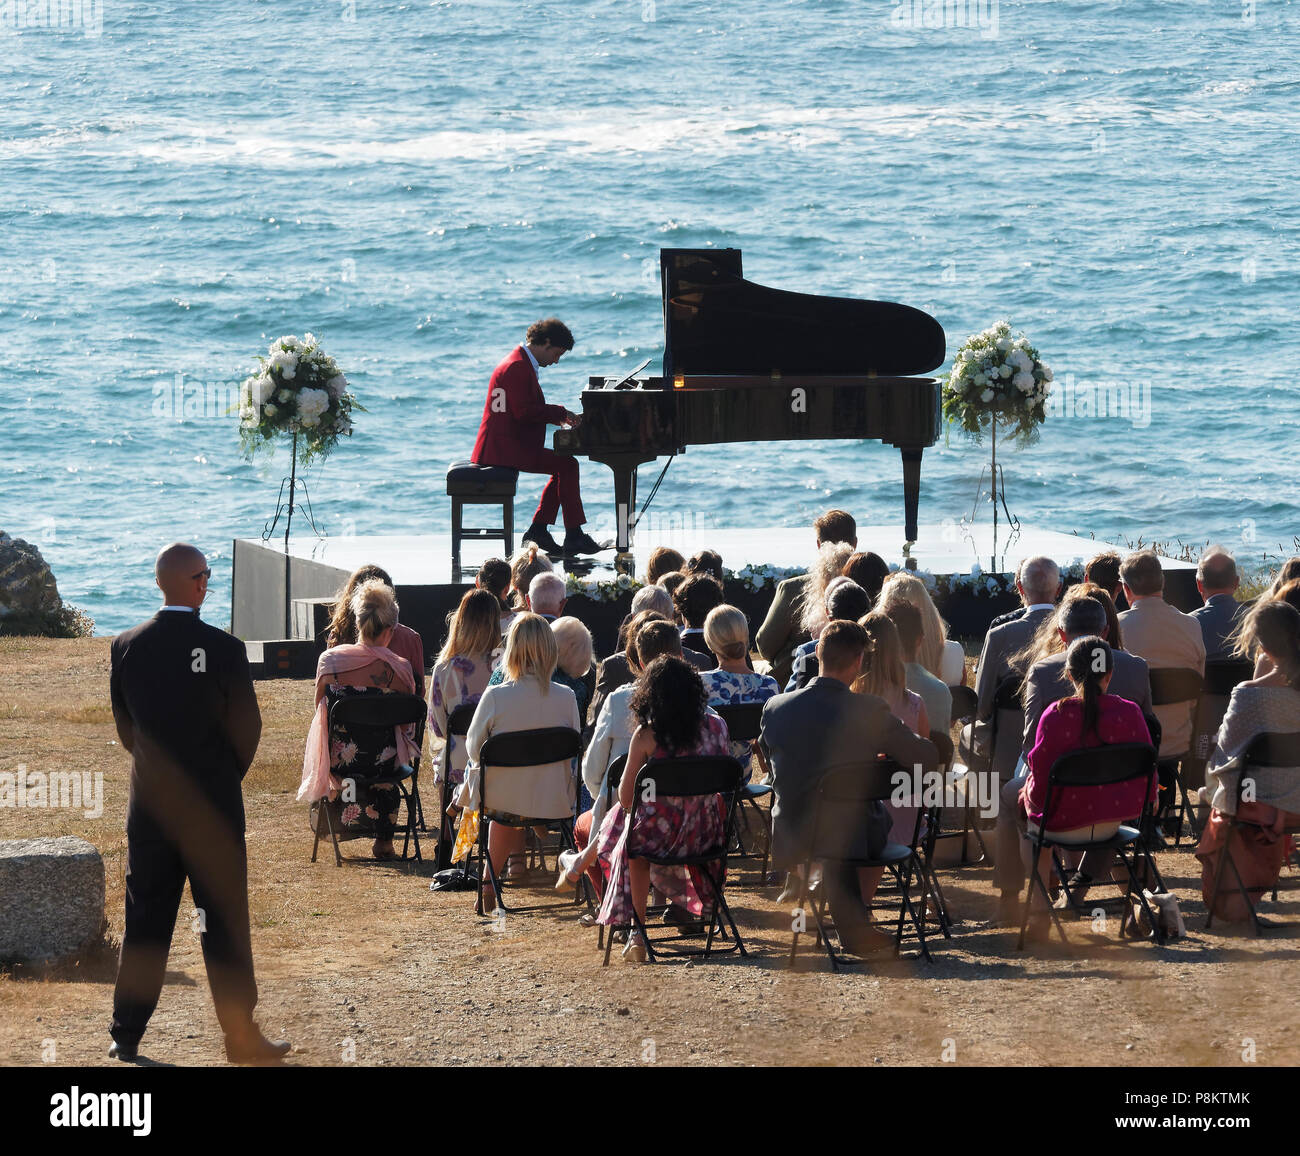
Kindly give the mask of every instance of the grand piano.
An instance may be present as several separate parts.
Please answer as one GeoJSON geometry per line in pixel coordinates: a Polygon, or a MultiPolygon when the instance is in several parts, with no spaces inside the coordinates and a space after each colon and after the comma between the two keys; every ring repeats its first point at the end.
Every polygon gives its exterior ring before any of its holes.
{"type": "MultiPolygon", "coordinates": [[[[556,430],[553,448],[606,464],[614,473],[619,563],[625,567],[636,520],[637,467],[694,445],[825,439],[867,439],[890,443],[902,451],[906,554],[916,539],[922,452],[938,440],[941,414],[939,381],[923,375],[943,364],[946,340],[941,325],[925,312],[902,304],[788,292],[744,279],[739,249],[661,249],[661,274],[665,335],[662,377],[591,378],[581,397],[583,422],[576,428],[556,430]]],[[[780,460],[773,458],[773,483],[780,484],[780,460]]]]}

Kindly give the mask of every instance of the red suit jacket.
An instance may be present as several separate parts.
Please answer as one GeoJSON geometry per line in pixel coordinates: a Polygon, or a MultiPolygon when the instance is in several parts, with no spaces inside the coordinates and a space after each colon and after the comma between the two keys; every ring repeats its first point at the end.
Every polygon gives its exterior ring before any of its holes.
{"type": "Polygon", "coordinates": [[[490,380],[480,428],[471,459],[475,464],[514,467],[528,464],[537,451],[545,448],[546,425],[564,423],[566,411],[563,406],[546,403],[530,359],[522,346],[518,346],[495,369],[490,380]]]}

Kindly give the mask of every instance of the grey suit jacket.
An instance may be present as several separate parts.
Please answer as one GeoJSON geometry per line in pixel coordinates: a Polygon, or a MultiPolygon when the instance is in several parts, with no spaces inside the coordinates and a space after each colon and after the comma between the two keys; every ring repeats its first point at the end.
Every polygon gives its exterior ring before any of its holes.
{"type": "MultiPolygon", "coordinates": [[[[1003,680],[1017,673],[1011,666],[1009,659],[1028,644],[1039,627],[1052,611],[1039,609],[994,628],[986,634],[977,669],[975,689],[978,701],[975,744],[976,750],[987,757],[996,690],[1003,680]]],[[[993,754],[992,768],[1003,779],[1009,778],[1020,754],[1024,719],[1021,711],[1003,710],[998,721],[997,749],[993,754]]]]}
{"type": "MultiPolygon", "coordinates": [[[[1036,663],[1025,678],[1025,713],[1022,737],[1023,751],[1028,752],[1035,742],[1037,727],[1043,713],[1051,703],[1074,694],[1074,689],[1065,672],[1066,653],[1062,651],[1036,663]]],[[[1136,703],[1146,716],[1153,714],[1147,661],[1122,650],[1113,650],[1114,669],[1108,693],[1136,703]]]]}
{"type": "Polygon", "coordinates": [[[771,663],[771,673],[780,686],[785,686],[791,675],[794,650],[809,638],[799,625],[803,607],[803,595],[809,575],[805,574],[785,579],[778,584],[774,598],[763,623],[755,636],[755,645],[761,655],[771,663]]]}
{"type": "MultiPolygon", "coordinates": [[[[916,762],[934,768],[939,757],[932,743],[916,736],[890,712],[884,700],[874,696],[856,694],[835,678],[817,677],[800,690],[774,696],[764,705],[760,734],[773,770],[773,863],[786,866],[803,861],[809,854],[816,790],[829,770],[853,764],[865,765],[883,753],[910,769],[916,762]]],[[[887,840],[892,821],[882,802],[871,802],[863,813],[839,815],[831,841],[844,856],[865,857],[877,855],[887,840]]]]}
{"type": "Polygon", "coordinates": [[[1245,604],[1238,602],[1232,594],[1215,594],[1203,606],[1191,612],[1191,616],[1196,619],[1201,628],[1208,662],[1229,657],[1228,636],[1234,631],[1247,609],[1245,604]]]}

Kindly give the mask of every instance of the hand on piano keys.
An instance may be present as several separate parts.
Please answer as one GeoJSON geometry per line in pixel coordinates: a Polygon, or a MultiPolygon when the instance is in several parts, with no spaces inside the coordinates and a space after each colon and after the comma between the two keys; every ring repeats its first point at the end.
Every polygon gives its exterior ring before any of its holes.
{"type": "Polygon", "coordinates": [[[582,420],[581,415],[565,410],[565,421],[562,428],[574,429],[580,425],[582,420]]]}

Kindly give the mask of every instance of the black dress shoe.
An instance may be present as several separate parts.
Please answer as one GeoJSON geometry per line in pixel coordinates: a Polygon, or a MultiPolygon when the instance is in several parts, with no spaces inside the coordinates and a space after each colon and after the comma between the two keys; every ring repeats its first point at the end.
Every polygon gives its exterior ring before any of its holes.
{"type": "Polygon", "coordinates": [[[133,1062],[137,1059],[138,1051],[138,1044],[125,1044],[115,1040],[110,1046],[108,1053],[109,1059],[116,1059],[126,1062],[133,1062]]]}
{"type": "Polygon", "coordinates": [[[229,1062],[239,1064],[253,1064],[274,1062],[283,1058],[291,1049],[291,1042],[284,1040],[269,1041],[255,1026],[249,1033],[236,1037],[226,1035],[225,1042],[226,1055],[229,1062]]]}
{"type": "Polygon", "coordinates": [[[566,534],[563,550],[564,556],[591,555],[597,554],[610,547],[603,546],[590,537],[584,530],[569,530],[566,534]]]}
{"type": "Polygon", "coordinates": [[[549,555],[558,556],[562,551],[561,547],[550,533],[548,527],[535,522],[523,533],[521,541],[525,544],[530,542],[549,555]]]}

